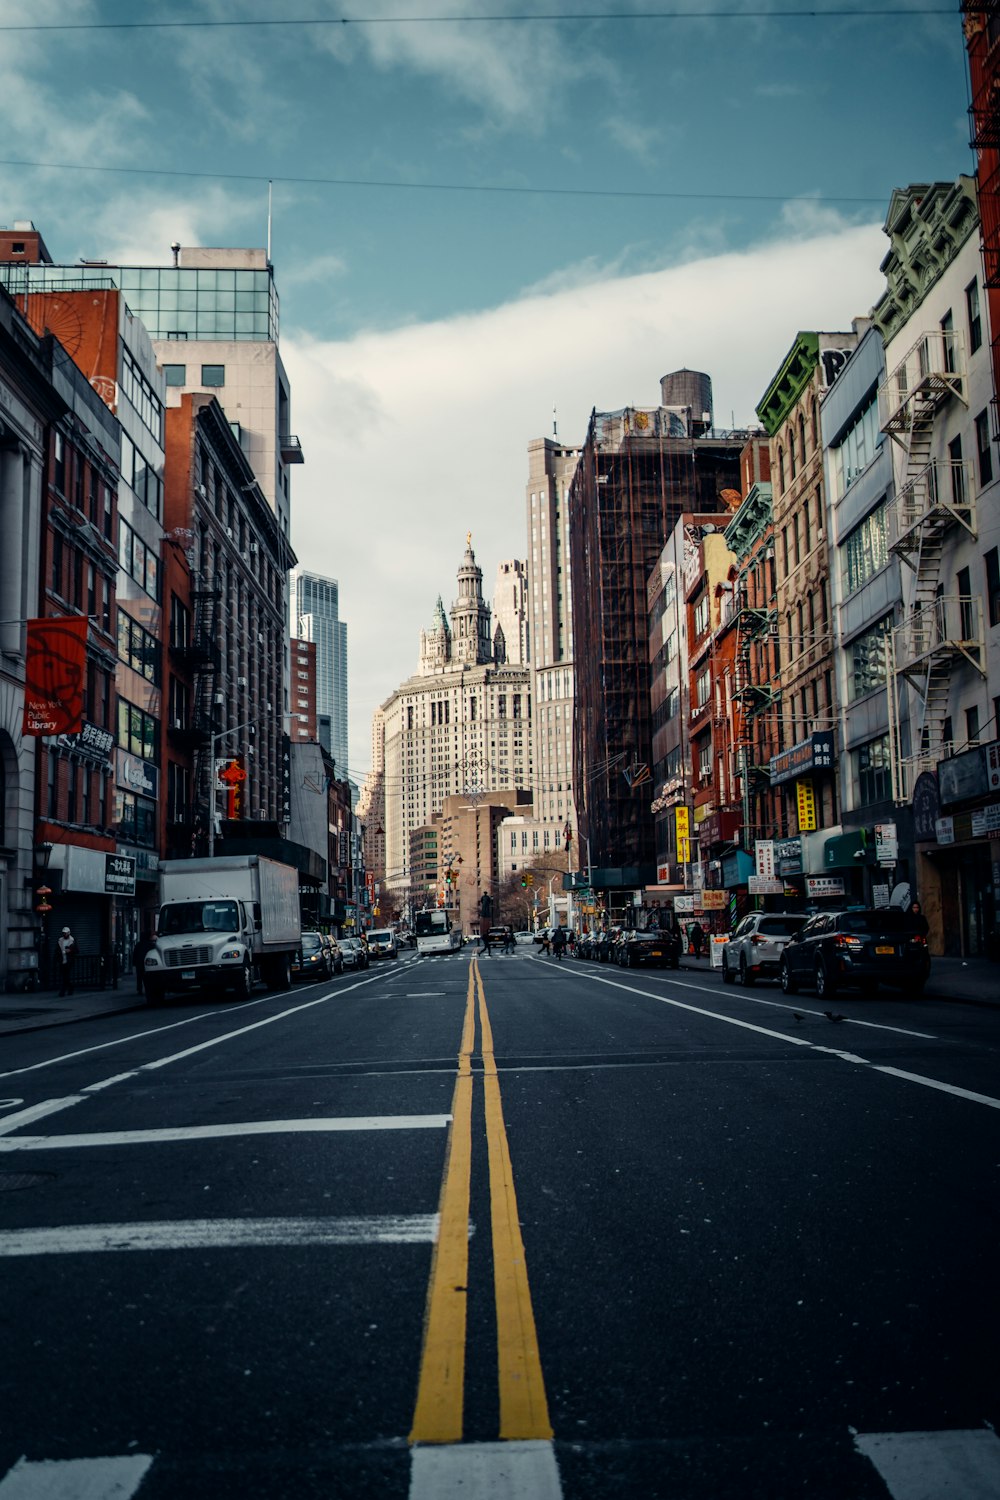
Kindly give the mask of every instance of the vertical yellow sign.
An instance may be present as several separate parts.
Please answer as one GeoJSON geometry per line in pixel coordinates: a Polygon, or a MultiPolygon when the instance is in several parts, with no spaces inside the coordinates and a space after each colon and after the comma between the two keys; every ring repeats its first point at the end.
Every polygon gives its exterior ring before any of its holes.
{"type": "Polygon", "coordinates": [[[679,863],[690,863],[690,816],[688,806],[679,804],[675,809],[675,830],[677,854],[679,863]]]}
{"type": "Polygon", "coordinates": [[[812,780],[804,779],[796,783],[798,823],[800,833],[805,832],[816,831],[816,814],[814,790],[812,780]]]}

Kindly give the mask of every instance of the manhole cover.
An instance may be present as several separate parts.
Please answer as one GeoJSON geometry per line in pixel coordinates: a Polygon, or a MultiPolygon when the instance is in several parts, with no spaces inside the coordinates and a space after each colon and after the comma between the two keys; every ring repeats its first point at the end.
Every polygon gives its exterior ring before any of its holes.
{"type": "Polygon", "coordinates": [[[0,1172],[0,1192],[17,1190],[44,1184],[54,1179],[57,1174],[54,1173],[14,1172],[0,1172]]]}

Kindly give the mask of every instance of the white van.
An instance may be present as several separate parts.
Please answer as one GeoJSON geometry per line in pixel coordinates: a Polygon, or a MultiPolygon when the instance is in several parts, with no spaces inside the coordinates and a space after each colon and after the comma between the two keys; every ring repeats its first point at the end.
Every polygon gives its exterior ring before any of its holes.
{"type": "Polygon", "coordinates": [[[398,958],[398,948],[395,934],[389,929],[374,929],[367,932],[366,938],[369,954],[372,959],[381,958],[398,958]]]}

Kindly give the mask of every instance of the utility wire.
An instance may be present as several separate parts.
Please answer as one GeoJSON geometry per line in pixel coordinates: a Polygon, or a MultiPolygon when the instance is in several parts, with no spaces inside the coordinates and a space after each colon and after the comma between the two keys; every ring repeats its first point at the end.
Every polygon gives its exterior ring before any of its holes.
{"type": "Polygon", "coordinates": [[[694,191],[671,191],[495,185],[293,176],[285,176],[275,173],[244,173],[221,170],[216,171],[97,165],[89,163],[43,162],[18,159],[0,159],[0,167],[40,170],[169,177],[188,179],[245,181],[259,184],[271,182],[299,186],[367,188],[411,191],[552,197],[608,198],[678,201],[802,202],[821,206],[832,204],[885,205],[885,196],[843,195],[820,196],[808,194],[773,193],[761,194],[694,191]]]}
{"type": "Polygon", "coordinates": [[[240,29],[274,27],[369,27],[395,25],[438,25],[513,24],[607,22],[693,20],[732,20],[753,19],[769,21],[878,18],[899,16],[944,15],[954,16],[960,13],[955,6],[929,5],[917,7],[891,6],[870,8],[792,9],[787,10],[747,9],[640,11],[619,13],[599,12],[560,12],[529,14],[434,15],[422,16],[332,17],[228,20],[208,19],[34,23],[13,23],[0,25],[0,32],[65,32],[128,31],[177,29],[240,29]]]}

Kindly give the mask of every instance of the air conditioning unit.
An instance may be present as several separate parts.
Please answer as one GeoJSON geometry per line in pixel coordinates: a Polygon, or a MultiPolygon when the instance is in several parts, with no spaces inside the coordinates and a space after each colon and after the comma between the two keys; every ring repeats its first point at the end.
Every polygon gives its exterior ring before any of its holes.
{"type": "Polygon", "coordinates": [[[214,694],[214,703],[217,705],[222,705],[224,702],[224,695],[221,691],[214,694]]]}
{"type": "Polygon", "coordinates": [[[257,554],[259,549],[257,542],[251,540],[249,543],[249,550],[251,554],[257,554]]]}
{"type": "Polygon", "coordinates": [[[226,532],[227,536],[231,541],[234,537],[234,533],[233,528],[226,526],[226,532]]]}
{"type": "Polygon", "coordinates": [[[173,723],[174,728],[178,730],[183,729],[184,725],[182,719],[178,717],[175,717],[173,723]]]}
{"type": "Polygon", "coordinates": [[[263,632],[258,632],[258,643],[262,645],[265,644],[265,638],[263,632]]]}
{"type": "Polygon", "coordinates": [[[248,679],[244,676],[239,676],[237,679],[237,685],[241,687],[246,687],[248,684],[248,679]]]}
{"type": "Polygon", "coordinates": [[[206,485],[201,481],[196,487],[198,495],[203,499],[207,499],[207,490],[206,485]]]}

